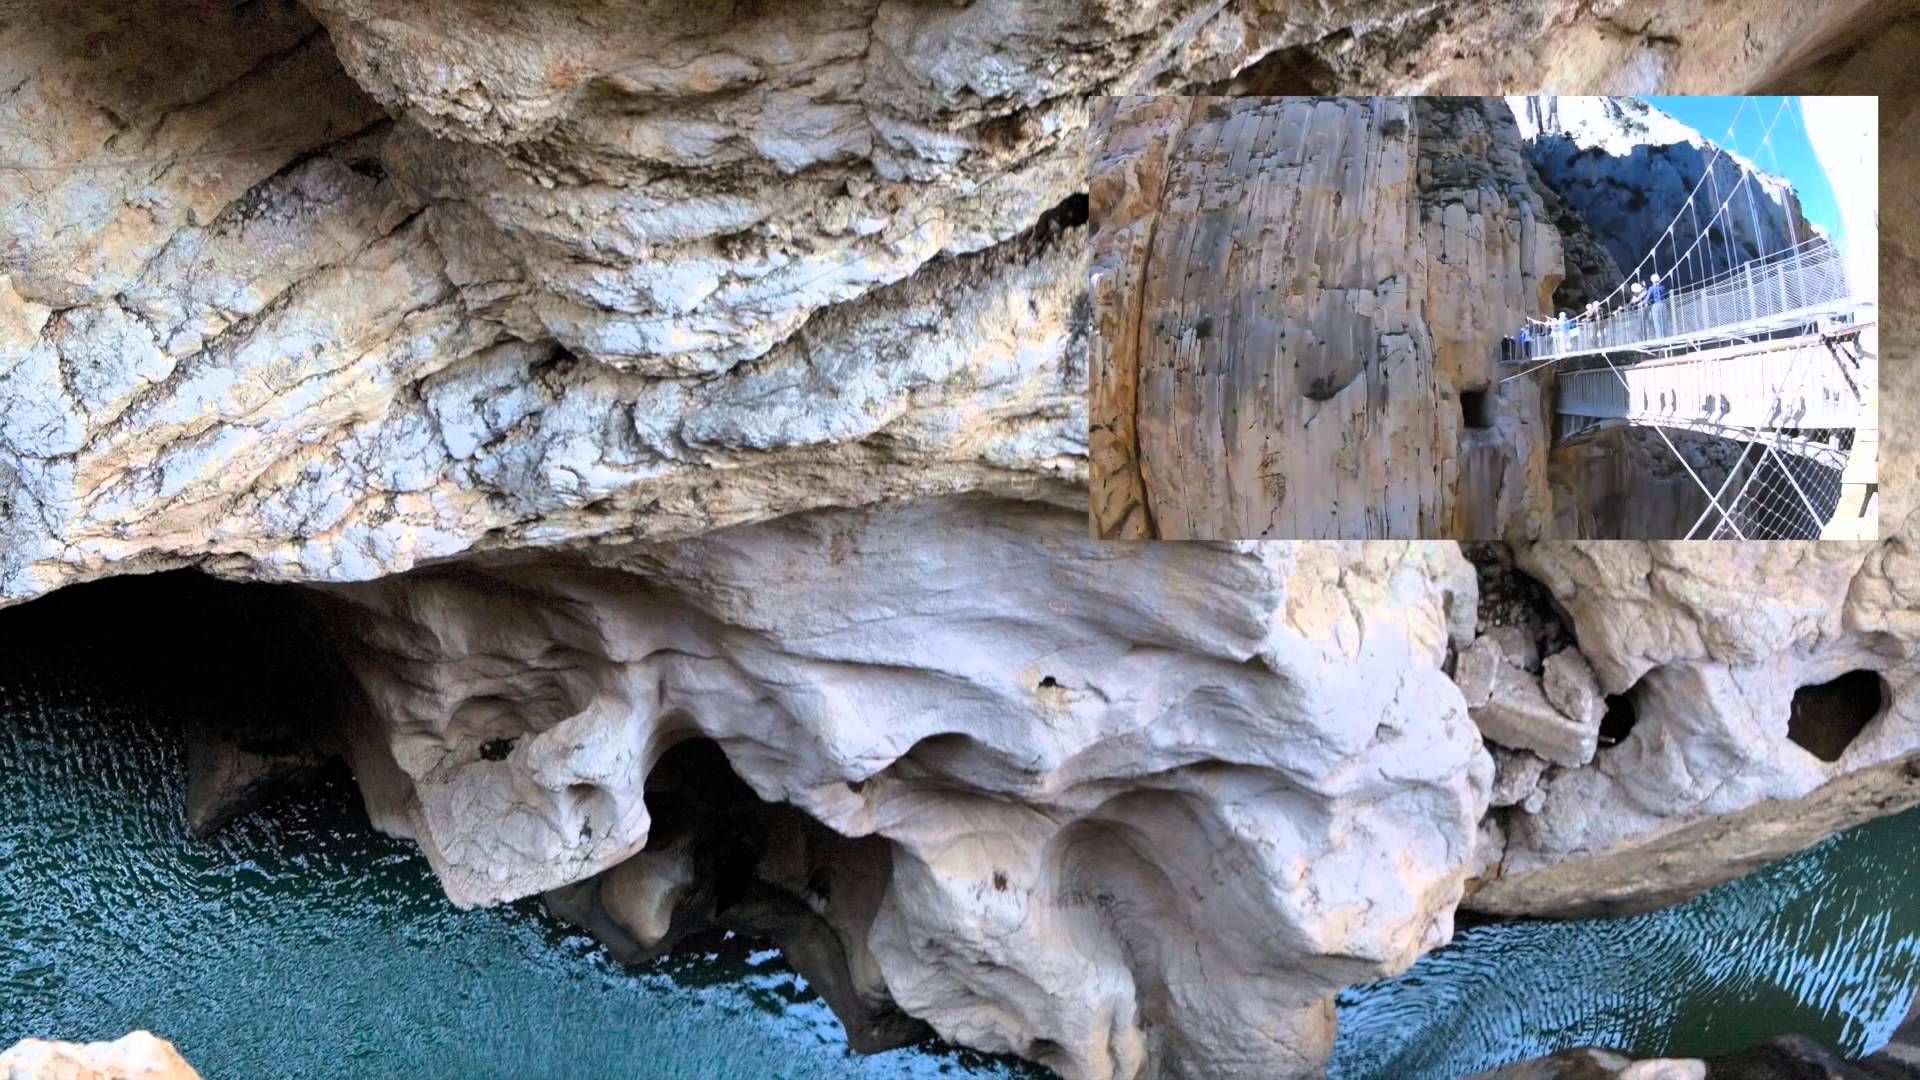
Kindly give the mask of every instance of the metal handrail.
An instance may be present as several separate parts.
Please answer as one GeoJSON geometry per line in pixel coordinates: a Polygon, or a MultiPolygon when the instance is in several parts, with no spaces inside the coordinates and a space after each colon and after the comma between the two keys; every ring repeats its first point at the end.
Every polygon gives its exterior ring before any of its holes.
{"type": "Polygon", "coordinates": [[[1716,277],[1665,296],[1659,303],[1623,307],[1596,320],[1576,319],[1565,330],[1554,323],[1533,323],[1543,331],[1517,352],[1521,363],[1682,341],[1703,336],[1724,336],[1732,331],[1791,316],[1807,316],[1851,305],[1854,301],[1839,250],[1816,238],[1742,264],[1716,277]]]}

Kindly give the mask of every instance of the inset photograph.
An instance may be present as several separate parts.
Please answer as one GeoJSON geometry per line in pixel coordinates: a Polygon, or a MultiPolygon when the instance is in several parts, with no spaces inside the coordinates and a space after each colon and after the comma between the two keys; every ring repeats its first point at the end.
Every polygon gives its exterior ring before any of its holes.
{"type": "Polygon", "coordinates": [[[1095,99],[1090,130],[1092,357],[1090,385],[1091,531],[1099,539],[1871,539],[1877,537],[1877,99],[1868,97],[1513,97],[1136,97],[1095,99]]]}

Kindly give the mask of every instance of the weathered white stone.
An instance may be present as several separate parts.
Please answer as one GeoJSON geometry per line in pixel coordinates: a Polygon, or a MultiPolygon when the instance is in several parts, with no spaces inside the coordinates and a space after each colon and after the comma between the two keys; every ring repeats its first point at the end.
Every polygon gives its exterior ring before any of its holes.
{"type": "Polygon", "coordinates": [[[1913,599],[1898,583],[1920,572],[1906,542],[1704,544],[1681,542],[1543,543],[1518,549],[1518,563],[1553,590],[1603,691],[1628,694],[1637,719],[1625,741],[1597,753],[1589,766],[1557,771],[1542,786],[1543,805],[1511,827],[1503,878],[1480,883],[1467,903],[1485,910],[1519,914],[1615,913],[1670,903],[1799,848],[1835,829],[1920,802],[1920,788],[1898,766],[1920,748],[1920,721],[1914,705],[1913,599]],[[1850,716],[1809,716],[1808,726],[1836,725],[1837,761],[1822,760],[1788,736],[1796,692],[1854,671],[1872,672],[1883,682],[1884,706],[1868,699],[1850,716]]]}
{"type": "Polygon", "coordinates": [[[114,1041],[80,1044],[29,1038],[15,1044],[0,1055],[0,1074],[12,1080],[199,1080],[199,1074],[187,1064],[172,1044],[140,1029],[114,1041]]]}
{"type": "Polygon", "coordinates": [[[1500,625],[1488,630],[1485,636],[1489,638],[1497,645],[1502,661],[1509,666],[1537,674],[1542,669],[1537,645],[1530,633],[1525,628],[1514,625],[1500,625]]]}
{"type": "Polygon", "coordinates": [[[1483,634],[1473,640],[1472,644],[1458,654],[1453,679],[1470,709],[1486,706],[1494,691],[1496,679],[1504,662],[1504,652],[1498,640],[1490,635],[1483,634]]]}
{"type": "Polygon", "coordinates": [[[1542,691],[1540,677],[1508,663],[1497,666],[1493,689],[1486,705],[1471,710],[1473,721],[1486,738],[1510,749],[1529,750],[1554,763],[1576,767],[1592,757],[1597,729],[1572,721],[1554,708],[1542,691]]]}
{"type": "Polygon", "coordinates": [[[1494,781],[1490,795],[1490,806],[1498,808],[1526,804],[1535,796],[1542,776],[1550,763],[1538,755],[1522,750],[1509,750],[1497,747],[1491,750],[1495,768],[1494,781]]]}
{"type": "MultiPolygon", "coordinates": [[[[1474,577],[1455,548],[1435,545],[1104,545],[1082,538],[1084,518],[1010,503],[962,502],[792,517],[665,545],[595,549],[592,564],[512,564],[330,587],[365,650],[350,659],[373,706],[353,753],[376,822],[417,840],[458,904],[506,901],[629,864],[649,839],[644,781],[666,746],[693,735],[712,739],[761,799],[792,804],[845,836],[879,836],[893,845],[891,885],[856,931],[891,999],[950,1039],[1038,1058],[1068,1077],[1306,1075],[1331,1047],[1330,997],[1341,985],[1397,971],[1447,935],[1491,782],[1491,762],[1441,666],[1474,577]]],[[[640,896],[639,934],[658,931],[664,906],[640,896]]],[[[640,892],[661,889],[650,868],[633,876],[640,892]]]]}
{"type": "Polygon", "coordinates": [[[1584,729],[1590,729],[1597,737],[1598,727],[1605,712],[1605,702],[1589,664],[1577,649],[1564,649],[1548,657],[1544,663],[1542,685],[1548,700],[1566,717],[1584,729]]]}

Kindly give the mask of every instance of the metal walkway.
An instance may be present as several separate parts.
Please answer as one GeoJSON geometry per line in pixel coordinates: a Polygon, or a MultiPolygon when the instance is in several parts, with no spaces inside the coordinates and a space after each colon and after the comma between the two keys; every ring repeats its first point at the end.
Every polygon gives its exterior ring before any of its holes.
{"type": "Polygon", "coordinates": [[[1875,298],[1850,284],[1840,252],[1822,236],[1811,236],[1670,292],[1660,285],[1660,268],[1671,278],[1702,268],[1720,255],[1714,229],[1746,186],[1749,215],[1755,214],[1749,169],[1701,225],[1694,204],[1699,182],[1661,238],[1674,248],[1670,259],[1657,242],[1626,277],[1636,281],[1646,269],[1655,288],[1628,296],[1625,281],[1580,319],[1531,320],[1525,340],[1506,343],[1497,381],[1504,382],[1553,368],[1557,441],[1580,438],[1609,427],[1637,425],[1652,429],[1705,496],[1706,508],[1684,538],[1785,539],[1859,535],[1877,492],[1873,470],[1877,447],[1877,346],[1875,298]],[[1691,224],[1692,243],[1680,251],[1682,214],[1691,224]],[[1669,432],[1712,437],[1690,439],[1684,453],[1669,432]]]}

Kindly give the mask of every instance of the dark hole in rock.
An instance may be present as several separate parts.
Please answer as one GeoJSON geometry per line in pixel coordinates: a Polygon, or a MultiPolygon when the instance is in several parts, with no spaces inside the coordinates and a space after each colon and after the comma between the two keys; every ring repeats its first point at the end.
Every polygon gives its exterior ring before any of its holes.
{"type": "Polygon", "coordinates": [[[670,748],[650,771],[643,795],[651,823],[643,856],[650,866],[667,868],[670,912],[664,935],[652,941],[633,937],[636,911],[621,907],[645,891],[604,887],[624,866],[545,894],[552,913],[589,929],[620,961],[644,961],[723,930],[774,944],[844,1023],[850,1045],[859,1052],[876,1052],[917,1042],[932,1035],[926,1024],[902,1012],[879,987],[861,984],[853,973],[845,942],[862,941],[891,878],[892,844],[878,837],[849,838],[839,835],[790,804],[765,802],[734,770],[722,747],[710,739],[694,736],[670,748]]]}
{"type": "Polygon", "coordinates": [[[223,581],[195,570],[174,570],[73,585],[0,613],[0,636],[17,655],[46,651],[50,662],[96,672],[89,678],[136,688],[164,722],[178,725],[187,764],[185,818],[192,833],[201,838],[322,778],[326,764],[344,751],[342,718],[357,707],[357,687],[338,655],[326,597],[300,586],[223,581]]]}
{"type": "Polygon", "coordinates": [[[1036,229],[1043,233],[1086,225],[1090,215],[1090,198],[1088,192],[1076,192],[1046,211],[1036,224],[1036,229]]]}
{"type": "Polygon", "coordinates": [[[1462,390],[1459,396],[1464,424],[1469,428],[1474,429],[1485,429],[1494,426],[1493,392],[1487,387],[1476,390],[1462,390]]]}
{"type": "MultiPolygon", "coordinates": [[[[1340,75],[1324,56],[1320,43],[1276,49],[1235,75],[1214,87],[1215,91],[1241,96],[1323,95],[1334,93],[1341,82],[1340,75]]],[[[1325,44],[1331,48],[1344,34],[1334,34],[1325,39],[1325,44]]]]}
{"type": "Polygon", "coordinates": [[[1802,687],[1794,693],[1788,727],[1789,739],[1823,761],[1836,762],[1862,731],[1886,706],[1890,697],[1885,682],[1876,671],[1854,670],[1826,683],[1802,687]]]}
{"type": "Polygon", "coordinates": [[[1039,688],[1045,689],[1048,688],[1054,688],[1059,685],[1055,677],[1048,675],[1042,678],[1039,683],[1039,688]]]}
{"type": "Polygon", "coordinates": [[[496,738],[485,742],[481,745],[479,753],[482,759],[488,761],[501,761],[506,759],[511,752],[516,740],[512,738],[496,738]]]}
{"type": "Polygon", "coordinates": [[[1195,337],[1202,340],[1210,338],[1214,331],[1214,321],[1211,315],[1207,315],[1200,318],[1195,325],[1195,337]]]}
{"type": "Polygon", "coordinates": [[[993,887],[998,891],[1006,891],[1008,887],[1008,879],[1006,873],[1003,871],[996,870],[992,876],[993,887]]]}
{"type": "Polygon", "coordinates": [[[1607,695],[1605,699],[1606,709],[1601,721],[1598,745],[1603,748],[1617,744],[1628,737],[1637,722],[1637,715],[1630,691],[1628,693],[1607,695]]]}
{"type": "Polygon", "coordinates": [[[285,756],[298,753],[302,746],[290,738],[270,738],[245,739],[236,744],[239,749],[250,754],[271,757],[285,756]]]}

